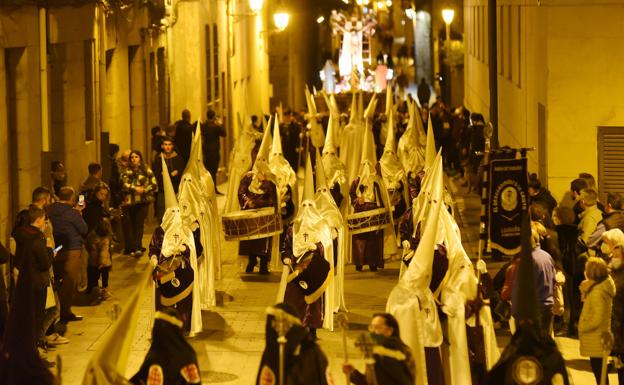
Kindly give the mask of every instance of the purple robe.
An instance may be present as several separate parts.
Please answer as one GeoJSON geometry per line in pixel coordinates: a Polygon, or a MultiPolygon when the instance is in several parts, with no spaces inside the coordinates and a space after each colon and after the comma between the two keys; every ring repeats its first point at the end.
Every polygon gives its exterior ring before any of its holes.
{"type": "MultiPolygon", "coordinates": [[[[323,324],[324,315],[323,311],[324,307],[324,295],[314,302],[310,304],[306,303],[304,293],[295,281],[292,281],[287,284],[284,298],[284,302],[295,308],[302,322],[302,326],[317,329],[322,328],[323,324]]],[[[289,224],[280,248],[282,260],[288,258],[294,261],[293,250],[293,226],[289,224]]],[[[317,244],[317,248],[313,253],[318,253],[322,257],[324,252],[321,244],[317,244]]]]}
{"type": "MultiPolygon", "coordinates": [[[[372,267],[384,267],[383,254],[383,242],[384,230],[376,230],[369,232],[353,235],[352,250],[352,257],[353,263],[357,266],[368,265],[372,267]]],[[[377,209],[384,206],[373,202],[358,203],[356,191],[359,183],[359,177],[353,181],[350,190],[350,197],[355,213],[377,209]]],[[[379,184],[375,182],[374,187],[377,202],[382,202],[379,184]]]]}
{"type": "MultiPolygon", "coordinates": [[[[269,207],[275,207],[277,203],[277,191],[274,183],[268,180],[262,181],[260,188],[265,194],[257,194],[249,190],[253,177],[253,172],[248,172],[241,180],[238,192],[239,203],[242,210],[269,207]]],[[[270,237],[241,241],[239,247],[239,255],[258,255],[270,259],[272,242],[270,237]]]]}

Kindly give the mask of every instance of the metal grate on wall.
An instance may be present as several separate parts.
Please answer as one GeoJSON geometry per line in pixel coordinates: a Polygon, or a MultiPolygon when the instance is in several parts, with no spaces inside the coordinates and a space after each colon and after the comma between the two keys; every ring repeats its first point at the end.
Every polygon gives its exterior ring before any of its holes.
{"type": "Polygon", "coordinates": [[[617,192],[624,195],[624,127],[598,127],[598,178],[599,192],[601,201],[606,202],[606,196],[608,192],[617,192]]]}

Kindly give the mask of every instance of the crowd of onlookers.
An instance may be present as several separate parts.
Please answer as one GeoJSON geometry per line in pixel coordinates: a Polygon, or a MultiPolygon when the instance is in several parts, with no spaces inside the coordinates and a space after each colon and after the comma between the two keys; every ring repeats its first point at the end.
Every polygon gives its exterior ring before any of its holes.
{"type": "MultiPolygon", "coordinates": [[[[529,207],[531,219],[532,251],[540,316],[539,331],[548,335],[557,334],[579,339],[581,356],[589,357],[592,370],[599,384],[603,360],[603,334],[609,332],[614,337],[610,355],[617,361],[619,383],[624,383],[624,305],[624,269],[622,263],[624,244],[624,217],[622,197],[619,193],[607,192],[604,201],[600,201],[596,179],[590,173],[582,173],[570,183],[570,189],[559,203],[533,173],[528,178],[529,207]]],[[[480,193],[483,156],[475,153],[486,149],[485,120],[481,114],[471,113],[463,106],[450,111],[439,98],[429,107],[421,99],[424,128],[430,118],[438,149],[442,146],[446,172],[472,191],[480,193]]],[[[492,308],[497,325],[508,326],[514,331],[515,300],[520,295],[516,278],[520,256],[511,256],[509,262],[493,252],[493,258],[506,262],[492,280],[492,308]]],[[[407,107],[399,108],[399,130],[407,124],[407,107]]],[[[515,151],[508,151],[502,156],[515,156],[515,151]]]]}
{"type": "MultiPolygon", "coordinates": [[[[111,144],[109,157],[105,160],[110,171],[104,178],[102,164],[92,163],[88,165],[88,176],[76,189],[70,185],[64,164],[60,161],[51,162],[51,185],[37,187],[33,192],[30,206],[19,212],[13,223],[12,237],[16,243],[14,253],[0,243],[0,264],[8,264],[10,282],[5,282],[4,275],[0,273],[0,336],[4,335],[5,327],[15,301],[32,303],[35,344],[42,356],[56,345],[69,343],[69,339],[64,336],[69,322],[79,321],[84,318],[71,310],[76,295],[85,296],[86,303],[95,304],[111,298],[108,283],[113,264],[114,250],[139,259],[145,251],[142,243],[145,224],[151,205],[157,222],[162,217],[164,210],[162,163],[164,159],[176,192],[190,155],[191,144],[196,125],[190,121],[190,113],[185,109],[180,120],[165,130],[153,128],[151,159],[144,159],[142,152],[135,150],[120,151],[119,145],[111,144]]],[[[225,136],[225,130],[213,111],[209,111],[205,122],[200,124],[203,145],[204,163],[215,179],[219,161],[219,138],[225,136]]]]}

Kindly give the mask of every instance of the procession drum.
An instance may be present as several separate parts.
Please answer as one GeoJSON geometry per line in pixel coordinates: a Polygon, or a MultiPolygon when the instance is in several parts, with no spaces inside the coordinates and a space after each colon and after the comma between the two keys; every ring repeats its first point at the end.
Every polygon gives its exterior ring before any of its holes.
{"type": "Polygon", "coordinates": [[[267,207],[263,208],[243,210],[222,214],[222,221],[226,241],[236,240],[241,241],[259,239],[273,236],[282,233],[282,228],[281,215],[277,213],[274,207],[267,207]]]}
{"type": "Polygon", "coordinates": [[[160,295],[160,301],[163,306],[172,306],[188,296],[192,291],[194,276],[193,270],[188,260],[180,255],[162,260],[156,268],[155,277],[156,283],[159,289],[160,295]]]}
{"type": "Polygon", "coordinates": [[[390,214],[387,208],[378,208],[378,209],[363,211],[347,215],[347,223],[351,234],[358,234],[381,230],[391,225],[390,214]]]}
{"type": "Polygon", "coordinates": [[[323,258],[318,252],[313,251],[305,254],[297,264],[297,266],[305,266],[302,271],[297,270],[291,275],[292,279],[288,281],[295,283],[301,289],[304,294],[306,303],[310,304],[316,301],[323,293],[332,278],[330,274],[331,267],[328,261],[323,258]]]}

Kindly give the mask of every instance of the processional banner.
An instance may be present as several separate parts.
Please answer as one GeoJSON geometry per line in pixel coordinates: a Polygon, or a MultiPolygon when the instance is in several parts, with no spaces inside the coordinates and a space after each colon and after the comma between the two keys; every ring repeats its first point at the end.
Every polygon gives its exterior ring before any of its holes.
{"type": "Polygon", "coordinates": [[[527,158],[514,159],[494,160],[490,161],[490,182],[488,196],[488,203],[489,231],[490,247],[499,251],[506,255],[513,255],[519,253],[521,249],[521,228],[522,212],[528,209],[528,201],[527,158]]]}

